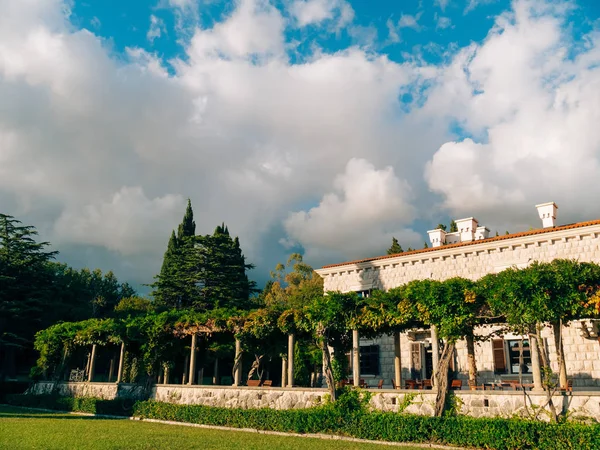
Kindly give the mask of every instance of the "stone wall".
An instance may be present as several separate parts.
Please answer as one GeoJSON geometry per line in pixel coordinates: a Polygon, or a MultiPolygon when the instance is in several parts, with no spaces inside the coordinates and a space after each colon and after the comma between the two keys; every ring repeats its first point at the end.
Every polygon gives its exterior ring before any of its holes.
{"type": "MultiPolygon", "coordinates": [[[[512,266],[525,267],[534,261],[550,261],[557,258],[569,258],[600,263],[600,225],[596,224],[573,227],[554,231],[544,230],[508,237],[504,237],[463,244],[444,246],[410,254],[332,266],[316,270],[324,278],[324,290],[345,292],[375,289],[387,290],[417,279],[433,279],[442,280],[458,276],[475,280],[489,273],[496,273],[512,266]]],[[[573,378],[575,387],[600,387],[600,342],[582,337],[579,321],[562,328],[563,343],[568,376],[573,378]]],[[[476,344],[476,358],[481,382],[491,382],[499,378],[516,379],[516,374],[499,377],[494,374],[492,344],[489,340],[476,344]]],[[[361,345],[372,343],[380,345],[380,373],[375,378],[383,378],[386,386],[390,386],[393,375],[393,341],[390,336],[371,341],[361,341],[361,345]]],[[[403,379],[410,378],[410,343],[412,338],[406,332],[401,335],[403,379]]],[[[459,378],[467,379],[467,359],[466,342],[458,342],[455,363],[459,378]]],[[[553,371],[558,371],[555,345],[551,330],[547,328],[543,331],[553,371]]],[[[490,334],[491,329],[482,327],[476,331],[483,336],[490,334]]],[[[522,337],[509,335],[505,338],[519,339],[522,337]]]]}
{"type": "MultiPolygon", "coordinates": [[[[209,406],[248,409],[252,408],[297,409],[307,408],[325,403],[328,397],[326,389],[233,387],[229,386],[203,386],[157,385],[151,391],[150,398],[158,401],[181,404],[199,404],[209,406]]],[[[512,391],[473,391],[463,390],[454,392],[457,398],[457,410],[461,414],[477,417],[508,417],[517,416],[528,417],[536,411],[541,411],[546,402],[546,397],[544,393],[512,391]]],[[[433,415],[435,400],[435,392],[430,390],[406,390],[370,389],[371,396],[370,404],[373,409],[391,412],[400,412],[423,415],[433,415]]],[[[118,396],[135,397],[139,391],[135,385],[108,383],[80,383],[64,382],[56,385],[59,394],[67,396],[87,396],[112,399],[118,396]]],[[[600,392],[573,392],[554,395],[554,402],[557,407],[569,413],[569,417],[589,418],[600,422],[600,392]]],[[[30,390],[34,394],[49,393],[55,384],[48,382],[39,382],[30,390]]],[[[547,413],[540,412],[539,419],[548,419],[547,413]]]]}
{"type": "Polygon", "coordinates": [[[182,404],[199,404],[203,405],[246,409],[255,408],[290,409],[299,409],[311,407],[324,403],[327,395],[327,389],[309,389],[293,388],[289,389],[273,388],[233,387],[225,386],[211,387],[171,385],[158,385],[153,390],[153,397],[158,401],[182,404]]]}
{"type": "Polygon", "coordinates": [[[141,387],[135,384],[130,384],[102,383],[96,382],[92,383],[82,382],[62,382],[58,383],[48,382],[39,382],[27,391],[34,394],[48,394],[53,391],[58,394],[63,396],[82,397],[95,397],[108,400],[116,398],[117,396],[121,397],[142,398],[143,394],[141,387]]]}

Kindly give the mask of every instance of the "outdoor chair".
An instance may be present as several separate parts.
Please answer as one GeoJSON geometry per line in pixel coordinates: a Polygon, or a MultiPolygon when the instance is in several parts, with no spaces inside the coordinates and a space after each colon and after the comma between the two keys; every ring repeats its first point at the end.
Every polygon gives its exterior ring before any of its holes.
{"type": "Polygon", "coordinates": [[[432,383],[431,379],[425,379],[427,380],[423,380],[423,389],[432,389],[432,383]]]}
{"type": "Polygon", "coordinates": [[[259,387],[261,384],[261,380],[247,380],[247,386],[255,387],[259,387]]]}
{"type": "Polygon", "coordinates": [[[272,387],[272,380],[265,380],[262,384],[263,387],[272,387]]]}
{"type": "Polygon", "coordinates": [[[405,383],[405,389],[417,389],[417,384],[415,380],[406,380],[405,383]]]}
{"type": "Polygon", "coordinates": [[[377,386],[378,389],[382,389],[383,388],[384,380],[385,379],[380,379],[377,386]]]}
{"type": "Polygon", "coordinates": [[[399,386],[396,385],[395,379],[390,380],[392,381],[392,385],[393,389],[399,389],[399,386]]]}
{"type": "Polygon", "coordinates": [[[452,390],[461,390],[462,388],[462,380],[452,380],[450,388],[452,390]]]}

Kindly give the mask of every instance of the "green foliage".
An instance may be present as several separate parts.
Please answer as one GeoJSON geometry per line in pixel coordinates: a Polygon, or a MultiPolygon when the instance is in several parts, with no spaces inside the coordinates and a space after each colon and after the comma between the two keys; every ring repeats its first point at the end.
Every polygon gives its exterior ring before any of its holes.
{"type": "Polygon", "coordinates": [[[564,449],[592,450],[600,446],[600,426],[568,423],[558,425],[517,419],[495,419],[462,417],[433,417],[381,412],[368,412],[364,399],[360,399],[358,389],[341,395],[336,403],[303,410],[283,410],[263,409],[247,410],[209,407],[198,405],[178,405],[149,401],[136,403],[133,413],[136,417],[251,429],[305,433],[333,433],[363,439],[396,442],[431,443],[500,450],[535,449],[545,450],[564,449]]]}
{"type": "Polygon", "coordinates": [[[445,224],[441,224],[441,223],[437,225],[435,229],[440,229],[444,231],[448,230],[447,229],[447,226],[445,224]]]}
{"type": "Polygon", "coordinates": [[[387,255],[403,253],[404,249],[403,251],[402,247],[394,236],[392,239],[392,243],[391,247],[387,250],[387,255]]]}
{"type": "Polygon", "coordinates": [[[450,224],[450,233],[457,232],[458,230],[457,224],[456,224],[455,220],[452,220],[450,224]]]}
{"type": "Polygon", "coordinates": [[[246,272],[254,266],[247,264],[237,237],[232,238],[225,224],[217,227],[212,235],[196,236],[191,203],[188,199],[187,208],[182,222],[178,228],[177,234],[173,231],[168,243],[160,273],[156,277],[152,294],[157,304],[164,308],[186,309],[190,308],[200,311],[204,311],[217,308],[229,308],[250,309],[252,304],[249,297],[255,292],[255,283],[248,280],[246,272]]]}
{"type": "Polygon", "coordinates": [[[117,398],[112,400],[108,400],[92,397],[64,397],[52,394],[39,395],[21,394],[14,394],[12,395],[7,395],[7,403],[14,406],[47,409],[61,411],[83,412],[87,413],[108,415],[131,416],[133,410],[134,400],[127,398],[117,398]]]}

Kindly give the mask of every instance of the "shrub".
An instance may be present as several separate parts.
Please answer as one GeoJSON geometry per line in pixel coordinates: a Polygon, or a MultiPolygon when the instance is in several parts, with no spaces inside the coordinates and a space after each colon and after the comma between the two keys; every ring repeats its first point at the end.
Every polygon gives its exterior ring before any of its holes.
{"type": "Polygon", "coordinates": [[[132,412],[134,403],[131,399],[123,398],[119,398],[112,400],[108,400],[91,397],[63,397],[52,394],[37,395],[23,394],[6,395],[6,400],[8,404],[15,406],[38,408],[62,411],[85,412],[85,413],[111,415],[130,416],[132,412]]]}
{"type": "Polygon", "coordinates": [[[9,403],[16,406],[25,406],[59,410],[118,415],[133,415],[140,418],[165,420],[200,424],[285,432],[339,434],[363,439],[396,442],[433,443],[494,450],[538,449],[543,450],[591,450],[600,448],[600,425],[588,425],[571,422],[556,424],[518,419],[486,418],[475,418],[462,416],[430,417],[368,410],[366,406],[368,399],[361,391],[351,390],[342,393],[337,402],[311,408],[292,410],[219,408],[200,405],[182,405],[152,401],[134,401],[130,399],[103,400],[96,398],[74,398],[51,395],[9,395],[9,403]]]}

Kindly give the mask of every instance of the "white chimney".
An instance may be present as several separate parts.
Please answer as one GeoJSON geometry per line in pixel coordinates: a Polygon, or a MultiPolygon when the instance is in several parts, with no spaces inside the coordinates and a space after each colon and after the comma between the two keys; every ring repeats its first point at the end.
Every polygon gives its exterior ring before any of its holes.
{"type": "Polygon", "coordinates": [[[428,233],[432,248],[433,247],[439,247],[445,244],[446,242],[446,233],[444,230],[440,229],[436,229],[434,230],[429,230],[428,233]]]}
{"type": "Polygon", "coordinates": [[[536,205],[540,219],[542,219],[543,224],[543,228],[551,228],[555,226],[558,206],[553,202],[541,204],[536,205]]]}
{"type": "Polygon", "coordinates": [[[470,218],[460,219],[455,221],[457,226],[458,232],[460,236],[460,242],[468,242],[473,241],[475,236],[475,232],[478,226],[478,222],[475,218],[471,217],[470,218]]]}
{"type": "Polygon", "coordinates": [[[479,240],[486,239],[489,237],[490,230],[488,229],[484,226],[480,226],[476,228],[475,235],[475,240],[479,240]]]}

